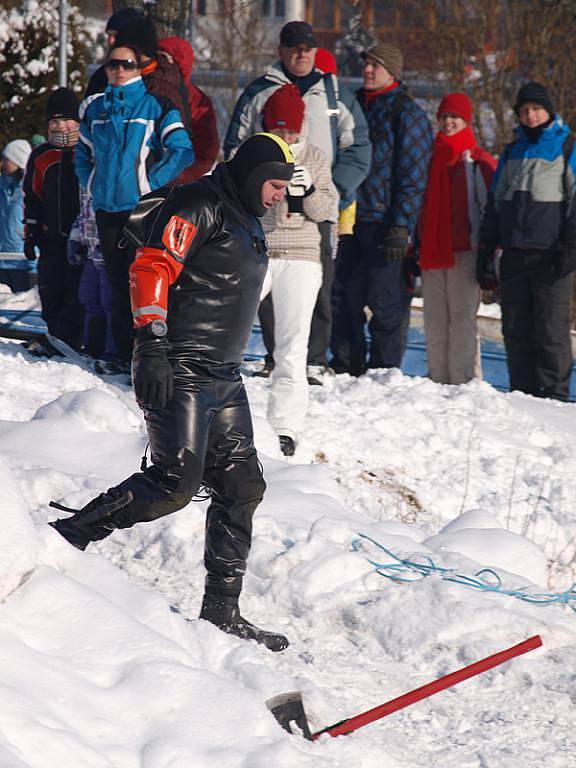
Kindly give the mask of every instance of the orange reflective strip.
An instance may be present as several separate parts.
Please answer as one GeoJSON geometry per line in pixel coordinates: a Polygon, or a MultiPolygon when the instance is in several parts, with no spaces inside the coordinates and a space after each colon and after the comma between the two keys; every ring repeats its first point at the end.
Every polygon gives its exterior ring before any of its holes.
{"type": "Polygon", "coordinates": [[[138,327],[143,327],[155,319],[166,320],[168,308],[168,292],[170,287],[178,278],[183,268],[183,264],[179,262],[163,249],[143,247],[136,250],[136,257],[130,268],[130,294],[134,325],[138,327]]]}

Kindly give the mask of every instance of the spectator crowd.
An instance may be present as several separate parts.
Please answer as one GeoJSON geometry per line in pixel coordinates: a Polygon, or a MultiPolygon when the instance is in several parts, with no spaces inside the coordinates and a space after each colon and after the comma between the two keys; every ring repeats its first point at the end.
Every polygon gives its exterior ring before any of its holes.
{"type": "MultiPolygon", "coordinates": [[[[473,106],[466,93],[445,93],[436,110],[437,130],[402,81],[403,55],[397,46],[379,41],[362,52],[363,86],[353,93],[338,79],[335,56],[318,46],[313,28],[303,21],[288,22],[280,32],[277,60],[244,89],[237,101],[222,145],[223,158],[231,168],[244,141],[261,132],[289,145],[295,164],[290,182],[270,191],[272,204],[260,210],[269,262],[258,309],[267,356],[257,375],[270,378],[269,419],[284,454],[293,456],[305,419],[309,390],[337,372],[361,377],[368,369],[400,367],[405,352],[415,280],[420,279],[429,377],[440,384],[462,384],[482,376],[477,314],[483,291],[500,291],[503,331],[511,388],[534,396],[568,400],[572,364],[571,331],[572,274],[576,268],[576,154],[574,140],[545,86],[531,81],[520,88],[513,109],[517,119],[514,137],[497,160],[478,144],[473,129],[473,106]]],[[[42,314],[51,335],[107,364],[110,371],[130,371],[136,317],[130,294],[130,269],[135,253],[124,228],[142,197],[152,202],[211,173],[221,150],[211,98],[192,82],[194,51],[187,41],[173,37],[158,40],[153,23],[132,7],[113,14],[106,27],[108,48],[104,63],[93,73],[82,101],[68,88],[58,88],[48,98],[43,136],[16,137],[2,149],[0,165],[0,250],[38,260],[38,287],[42,314]]]]}

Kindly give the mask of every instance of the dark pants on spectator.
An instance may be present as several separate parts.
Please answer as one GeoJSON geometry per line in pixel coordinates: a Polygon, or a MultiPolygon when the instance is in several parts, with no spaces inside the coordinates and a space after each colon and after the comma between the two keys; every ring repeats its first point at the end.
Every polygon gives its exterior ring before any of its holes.
{"type": "Polygon", "coordinates": [[[548,397],[564,401],[568,400],[572,361],[570,329],[571,325],[572,275],[556,280],[554,255],[548,252],[509,250],[503,253],[500,272],[501,288],[502,326],[506,349],[511,390],[517,390],[539,397],[548,397]]]}
{"type": "Polygon", "coordinates": [[[357,224],[353,235],[341,238],[336,267],[333,296],[334,319],[331,345],[334,357],[331,363],[336,372],[347,372],[358,377],[369,368],[385,368],[400,367],[407,343],[411,297],[403,260],[383,262],[376,249],[379,224],[357,224]],[[368,324],[371,339],[369,349],[365,334],[366,317],[365,306],[371,311],[371,318],[368,324]]]}
{"type": "Polygon", "coordinates": [[[133,249],[122,236],[122,231],[131,211],[113,212],[113,213],[97,210],[96,219],[104,261],[113,299],[111,321],[112,334],[120,360],[127,362],[131,359],[133,341],[132,320],[129,286],[129,268],[134,255],[133,249]],[[122,246],[125,242],[125,247],[118,247],[119,241],[122,246]]]}
{"type": "Polygon", "coordinates": [[[86,353],[96,358],[113,359],[117,357],[116,349],[111,332],[111,321],[113,301],[107,275],[104,267],[97,266],[89,258],[85,265],[78,291],[78,297],[84,308],[84,329],[83,346],[86,353]]]}
{"type": "Polygon", "coordinates": [[[77,350],[81,348],[83,333],[83,309],[78,298],[78,287],[84,266],[72,265],[68,262],[66,252],[67,239],[63,237],[43,238],[40,244],[40,256],[38,262],[38,290],[41,304],[42,316],[48,327],[49,333],[59,338],[77,350]]]}
{"type": "MultiPolygon", "coordinates": [[[[322,271],[322,282],[313,314],[309,339],[307,364],[323,366],[328,365],[327,354],[330,343],[332,320],[332,311],[331,296],[334,273],[334,264],[331,241],[331,233],[333,225],[329,220],[318,224],[321,237],[320,252],[322,271]]],[[[273,365],[274,339],[274,318],[271,294],[266,297],[260,304],[258,315],[262,331],[263,341],[267,352],[265,360],[268,365],[273,365]]]]}

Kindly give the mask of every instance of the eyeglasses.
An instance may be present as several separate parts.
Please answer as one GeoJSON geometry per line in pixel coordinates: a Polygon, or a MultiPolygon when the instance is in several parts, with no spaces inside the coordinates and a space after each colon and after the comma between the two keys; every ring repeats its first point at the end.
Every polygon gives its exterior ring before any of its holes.
{"type": "Polygon", "coordinates": [[[136,61],[129,59],[111,59],[105,63],[105,68],[109,70],[116,71],[122,69],[126,71],[133,71],[138,69],[138,64],[136,61]]]}

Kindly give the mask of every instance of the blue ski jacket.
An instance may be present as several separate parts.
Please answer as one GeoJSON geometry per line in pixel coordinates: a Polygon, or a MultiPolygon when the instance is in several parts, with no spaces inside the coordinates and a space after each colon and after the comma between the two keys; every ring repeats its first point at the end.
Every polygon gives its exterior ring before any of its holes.
{"type": "Polygon", "coordinates": [[[24,227],[23,187],[22,180],[15,174],[1,174],[0,179],[0,252],[22,253],[23,249],[24,227]]]}
{"type": "Polygon", "coordinates": [[[80,136],[76,151],[76,172],[81,184],[91,195],[94,209],[109,212],[127,211],[133,208],[142,195],[168,184],[185,168],[194,162],[193,148],[178,111],[169,100],[148,92],[140,76],[123,86],[108,86],[104,93],[94,94],[83,101],[80,110],[81,121],[80,136]]]}
{"type": "Polygon", "coordinates": [[[505,148],[500,158],[491,188],[480,234],[481,241],[494,248],[498,244],[503,248],[548,251],[565,244],[576,247],[576,149],[573,145],[569,155],[565,158],[565,143],[571,131],[557,115],[553,122],[544,129],[536,142],[531,141],[520,125],[515,128],[516,140],[505,148]]]}

